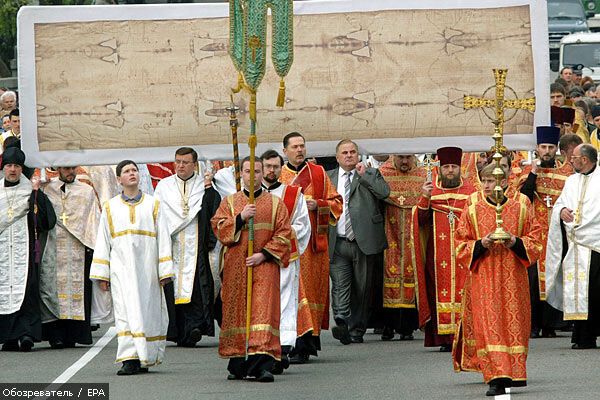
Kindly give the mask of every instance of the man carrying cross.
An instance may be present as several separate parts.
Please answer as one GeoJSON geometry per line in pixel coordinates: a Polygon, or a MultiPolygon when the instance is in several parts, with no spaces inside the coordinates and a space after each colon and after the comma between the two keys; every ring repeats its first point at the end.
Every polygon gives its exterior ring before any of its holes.
{"type": "Polygon", "coordinates": [[[76,167],[57,167],[58,178],[51,181],[44,188],[44,192],[52,203],[57,215],[57,225],[49,233],[40,271],[40,288],[43,336],[44,340],[48,340],[52,348],[59,349],[66,347],[74,347],[76,343],[85,344],[92,344],[90,321],[92,282],[89,278],[91,264],[100,218],[100,207],[95,191],[91,186],[76,179],[76,167]]]}
{"type": "Polygon", "coordinates": [[[418,316],[416,311],[415,292],[415,266],[411,255],[412,209],[417,203],[421,195],[421,188],[425,180],[425,169],[417,168],[416,157],[412,154],[398,154],[390,157],[379,169],[381,174],[390,187],[390,195],[385,202],[385,227],[388,246],[384,253],[383,291],[384,325],[382,340],[392,340],[396,331],[400,334],[400,340],[413,340],[412,332],[418,328],[418,316]]]}
{"type": "Polygon", "coordinates": [[[518,180],[520,192],[528,196],[534,207],[534,218],[542,225],[540,241],[543,247],[540,259],[529,268],[531,304],[532,312],[532,323],[531,338],[556,336],[555,329],[562,323],[562,315],[556,310],[546,303],[545,266],[545,258],[550,216],[554,205],[561,193],[567,178],[574,173],[571,163],[562,163],[556,159],[556,155],[560,132],[558,127],[537,127],[537,146],[536,150],[539,158],[535,160],[529,165],[525,167],[518,180]]]}
{"type": "Polygon", "coordinates": [[[419,316],[419,327],[425,327],[425,347],[441,346],[440,351],[445,352],[451,351],[454,331],[460,317],[462,290],[468,267],[457,262],[454,245],[454,234],[462,210],[468,198],[476,190],[468,183],[463,181],[460,174],[462,149],[454,147],[438,148],[437,155],[440,163],[438,180],[427,181],[423,184],[417,205],[413,210],[413,227],[411,240],[417,272],[417,301],[419,316]]]}

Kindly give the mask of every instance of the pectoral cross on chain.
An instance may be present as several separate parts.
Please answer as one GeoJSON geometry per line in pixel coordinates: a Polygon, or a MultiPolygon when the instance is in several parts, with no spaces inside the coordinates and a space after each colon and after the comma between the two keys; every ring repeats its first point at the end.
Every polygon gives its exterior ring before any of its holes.
{"type": "Polygon", "coordinates": [[[183,211],[183,215],[186,217],[188,216],[190,209],[189,204],[188,206],[187,202],[183,202],[182,207],[183,211]]]}
{"type": "Polygon", "coordinates": [[[447,217],[448,217],[450,224],[450,225],[454,225],[454,223],[457,218],[457,217],[453,210],[450,210],[447,217]]]}
{"type": "Polygon", "coordinates": [[[543,199],[546,203],[547,208],[551,208],[552,206],[552,197],[548,195],[546,195],[543,199]]]}
{"type": "Polygon", "coordinates": [[[8,216],[10,221],[12,221],[14,217],[14,211],[12,207],[9,207],[7,213],[8,216]]]}
{"type": "Polygon", "coordinates": [[[63,226],[66,226],[67,222],[67,221],[69,218],[64,211],[63,211],[60,217],[60,218],[62,221],[63,226]]]}
{"type": "Polygon", "coordinates": [[[422,162],[418,162],[418,166],[421,167],[425,168],[427,175],[427,182],[431,182],[432,180],[432,172],[435,167],[440,165],[439,161],[434,161],[431,153],[428,153],[422,162]]]}

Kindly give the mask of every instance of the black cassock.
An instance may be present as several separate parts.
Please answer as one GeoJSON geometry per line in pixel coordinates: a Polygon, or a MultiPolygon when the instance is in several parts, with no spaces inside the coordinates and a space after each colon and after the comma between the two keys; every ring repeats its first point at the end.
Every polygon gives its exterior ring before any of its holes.
{"type": "Polygon", "coordinates": [[[214,188],[206,188],[202,201],[201,209],[198,215],[198,255],[191,299],[190,303],[176,305],[174,298],[174,282],[170,283],[164,286],[169,318],[169,324],[167,336],[167,340],[175,342],[181,346],[191,346],[195,344],[190,339],[190,332],[195,329],[199,329],[202,335],[215,336],[214,321],[215,312],[214,297],[214,282],[209,262],[209,252],[215,247],[217,239],[210,226],[210,220],[218,208],[221,200],[220,196],[214,188]]]}
{"type": "MultiPolygon", "coordinates": [[[[29,336],[38,343],[42,337],[39,285],[39,263],[48,231],[56,225],[56,216],[51,203],[45,194],[40,190],[32,192],[29,202],[29,211],[27,216],[29,243],[29,260],[27,282],[24,299],[19,310],[13,313],[0,316],[0,343],[14,342],[25,336],[29,336]],[[37,214],[34,213],[34,203],[37,203],[37,214]],[[36,241],[36,231],[38,240],[36,241]]],[[[14,186],[8,182],[4,182],[8,186],[14,186]]]]}

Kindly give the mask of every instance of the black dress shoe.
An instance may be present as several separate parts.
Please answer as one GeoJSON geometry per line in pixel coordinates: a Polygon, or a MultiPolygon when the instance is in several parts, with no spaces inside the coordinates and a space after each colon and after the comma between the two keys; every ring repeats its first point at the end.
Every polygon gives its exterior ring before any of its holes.
{"type": "Polygon", "coordinates": [[[122,376],[133,375],[139,373],[140,371],[139,361],[135,360],[128,360],[123,362],[123,364],[121,368],[117,373],[117,375],[122,376]]]}
{"type": "Polygon", "coordinates": [[[257,382],[267,383],[274,382],[274,376],[268,371],[267,370],[263,370],[259,376],[256,379],[257,382]]]}
{"type": "Polygon", "coordinates": [[[410,341],[414,340],[414,335],[412,334],[401,334],[400,336],[400,340],[403,341],[410,341]]]}
{"type": "Polygon", "coordinates": [[[32,349],[34,345],[33,339],[29,336],[23,336],[20,340],[20,351],[23,352],[30,352],[32,349]]]}
{"type": "Polygon", "coordinates": [[[441,346],[439,351],[442,352],[451,352],[452,350],[452,345],[448,344],[445,344],[441,346]]]}
{"type": "Polygon", "coordinates": [[[574,343],[571,348],[574,349],[578,350],[589,349],[596,349],[597,347],[596,343],[574,343]]]}
{"type": "Polygon", "coordinates": [[[19,347],[18,340],[8,340],[10,341],[6,341],[2,346],[1,350],[4,351],[19,351],[19,347]]]}
{"type": "Polygon", "coordinates": [[[243,380],[243,377],[233,374],[230,374],[227,376],[227,380],[243,380]]]}
{"type": "Polygon", "coordinates": [[[364,341],[363,337],[361,336],[351,336],[351,343],[363,343],[364,341]]]}
{"type": "Polygon", "coordinates": [[[486,392],[486,396],[496,396],[505,394],[506,392],[504,387],[498,384],[491,384],[490,383],[489,388],[486,392]]]}
{"type": "Polygon", "coordinates": [[[60,340],[51,340],[50,342],[49,340],[50,347],[53,349],[61,349],[65,348],[65,344],[60,340]]]}
{"type": "Polygon", "coordinates": [[[189,343],[193,343],[194,345],[202,339],[201,329],[195,328],[191,330],[189,337],[189,343]]]}
{"type": "Polygon", "coordinates": [[[291,364],[304,364],[308,362],[309,360],[309,354],[301,353],[299,353],[289,358],[290,365],[291,364]]]}
{"type": "Polygon", "coordinates": [[[351,343],[352,343],[349,332],[348,331],[348,326],[345,324],[338,324],[332,328],[332,334],[335,339],[339,340],[342,344],[347,345],[351,343]]]}
{"type": "Polygon", "coordinates": [[[98,324],[92,324],[90,327],[90,329],[92,332],[97,331],[100,327],[100,325],[98,324]]]}
{"type": "Polygon", "coordinates": [[[381,335],[381,340],[384,341],[389,341],[393,340],[395,334],[393,328],[389,327],[385,326],[383,332],[381,335]]]}

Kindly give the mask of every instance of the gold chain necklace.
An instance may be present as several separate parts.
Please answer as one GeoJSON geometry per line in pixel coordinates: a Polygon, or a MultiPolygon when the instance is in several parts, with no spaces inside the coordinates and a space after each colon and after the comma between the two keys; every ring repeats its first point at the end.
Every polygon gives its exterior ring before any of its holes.
{"type": "MultiPolygon", "coordinates": [[[[181,203],[184,217],[187,217],[189,213],[190,209],[189,204],[189,194],[186,194],[186,190],[185,188],[187,187],[186,182],[189,181],[189,177],[187,181],[183,181],[184,187],[183,191],[177,181],[176,185],[179,191],[181,198],[181,203]]],[[[198,175],[194,172],[194,177],[190,185],[193,189],[193,186],[198,175]]]]}
{"type": "Polygon", "coordinates": [[[7,215],[8,215],[10,221],[12,221],[13,220],[15,211],[13,207],[15,201],[16,195],[16,188],[13,192],[12,199],[10,198],[9,193],[5,186],[4,185],[4,190],[8,205],[7,215]]]}

